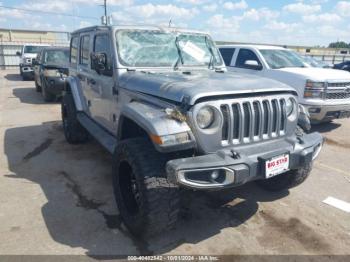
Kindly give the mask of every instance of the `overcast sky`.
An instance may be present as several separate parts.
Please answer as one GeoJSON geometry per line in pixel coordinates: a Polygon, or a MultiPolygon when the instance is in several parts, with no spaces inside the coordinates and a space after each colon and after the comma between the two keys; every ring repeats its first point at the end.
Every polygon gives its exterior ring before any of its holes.
{"type": "MultiPolygon", "coordinates": [[[[168,25],[169,20],[172,19],[173,25],[204,30],[210,32],[215,40],[222,40],[246,42],[287,44],[300,45],[327,45],[331,42],[339,40],[350,42],[350,0],[324,0],[238,0],[230,1],[220,0],[216,1],[210,0],[176,0],[170,1],[160,0],[156,1],[138,0],[107,0],[109,14],[113,14],[113,24],[125,24],[140,23],[168,25]]],[[[9,28],[45,29],[71,31],[77,28],[100,23],[98,18],[103,14],[102,0],[0,0],[0,5],[42,11],[47,11],[70,14],[81,16],[95,17],[95,19],[44,14],[40,12],[28,12],[10,9],[4,9],[0,7],[0,27],[9,28]]]]}

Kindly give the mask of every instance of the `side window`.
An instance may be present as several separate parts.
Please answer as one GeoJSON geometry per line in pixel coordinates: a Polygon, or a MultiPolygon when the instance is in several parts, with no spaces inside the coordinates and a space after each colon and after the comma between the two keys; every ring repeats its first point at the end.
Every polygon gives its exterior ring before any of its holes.
{"type": "Polygon", "coordinates": [[[89,64],[89,60],[90,50],[89,51],[90,43],[90,36],[88,35],[86,35],[81,37],[80,46],[80,64],[84,65],[88,65],[89,64]]]}
{"type": "Polygon", "coordinates": [[[71,63],[76,64],[77,62],[78,43],[78,37],[72,37],[70,47],[70,61],[71,63]]]}
{"type": "Polygon", "coordinates": [[[231,65],[231,61],[234,53],[235,52],[235,48],[221,48],[219,49],[222,56],[225,64],[226,66],[230,66],[231,65]]]}
{"type": "Polygon", "coordinates": [[[240,49],[238,54],[236,63],[236,67],[245,68],[249,68],[249,67],[245,65],[245,62],[249,60],[257,61],[260,66],[261,64],[258,58],[254,52],[248,49],[240,49]]]}
{"type": "Polygon", "coordinates": [[[105,34],[99,34],[95,36],[94,41],[94,52],[97,53],[102,53],[106,54],[107,60],[107,64],[106,69],[104,74],[107,75],[111,75],[112,71],[113,64],[112,61],[112,54],[110,44],[110,40],[109,35],[105,34]]]}

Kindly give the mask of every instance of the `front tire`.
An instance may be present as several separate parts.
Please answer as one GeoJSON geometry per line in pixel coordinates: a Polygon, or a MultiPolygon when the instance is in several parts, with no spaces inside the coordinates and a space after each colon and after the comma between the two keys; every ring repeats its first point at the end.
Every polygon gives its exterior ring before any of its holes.
{"type": "Polygon", "coordinates": [[[55,100],[55,95],[54,95],[48,91],[46,85],[45,80],[40,82],[42,82],[42,84],[41,91],[45,102],[51,102],[55,100]]]}
{"type": "Polygon", "coordinates": [[[149,236],[155,235],[160,232],[173,228],[177,220],[180,208],[180,195],[178,187],[167,180],[165,168],[166,160],[165,155],[158,153],[147,139],[143,138],[136,138],[123,141],[118,145],[114,154],[113,175],[113,182],[115,198],[121,215],[126,226],[132,234],[136,235],[149,236]]]}
{"type": "Polygon", "coordinates": [[[67,93],[63,96],[61,104],[61,111],[64,133],[65,137],[68,143],[72,144],[76,144],[83,143],[87,141],[89,137],[89,134],[79,122],[77,118],[77,112],[75,106],[74,100],[71,94],[67,93]]]}

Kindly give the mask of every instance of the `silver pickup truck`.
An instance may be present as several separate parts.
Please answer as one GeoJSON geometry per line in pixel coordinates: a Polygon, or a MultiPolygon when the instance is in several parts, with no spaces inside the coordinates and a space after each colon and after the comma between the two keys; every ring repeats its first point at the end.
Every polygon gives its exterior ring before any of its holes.
{"type": "Polygon", "coordinates": [[[113,156],[113,183],[116,201],[124,222],[133,234],[151,235],[174,226],[180,209],[180,188],[199,190],[219,190],[242,185],[253,180],[269,191],[284,190],[302,183],[310,173],[313,161],[321,150],[323,139],[319,133],[306,134],[303,130],[309,127],[307,113],[298,105],[296,91],[290,87],[277,81],[240,74],[227,73],[221,56],[210,36],[204,32],[147,26],[98,26],[81,29],[72,33],[70,48],[70,67],[62,102],[62,118],[66,140],[73,144],[85,142],[91,136],[101,143],[113,156]]]}

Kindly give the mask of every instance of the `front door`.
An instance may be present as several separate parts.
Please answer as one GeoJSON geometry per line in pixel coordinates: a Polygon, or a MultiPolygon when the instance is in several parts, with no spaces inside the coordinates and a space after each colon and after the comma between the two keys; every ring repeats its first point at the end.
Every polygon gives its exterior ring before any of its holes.
{"type": "Polygon", "coordinates": [[[258,75],[262,76],[263,75],[263,71],[262,70],[252,69],[252,68],[249,64],[249,62],[256,61],[257,65],[263,66],[257,55],[252,50],[245,48],[240,48],[236,56],[235,63],[231,69],[232,71],[242,73],[258,75]],[[246,62],[249,61],[248,63],[246,62]]]}
{"type": "Polygon", "coordinates": [[[114,95],[113,63],[113,56],[110,37],[106,31],[102,33],[96,33],[93,40],[93,52],[96,54],[105,54],[107,59],[105,69],[103,70],[92,70],[91,75],[92,81],[89,82],[91,89],[92,93],[91,108],[91,113],[94,119],[105,127],[112,132],[115,128],[116,124],[116,116],[112,113],[113,103],[115,102],[114,95]]]}

